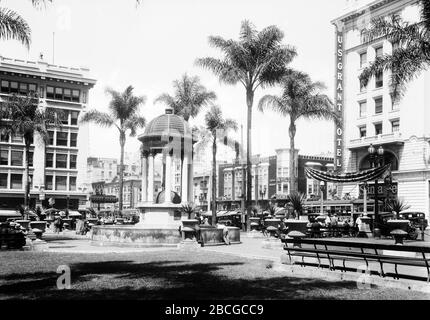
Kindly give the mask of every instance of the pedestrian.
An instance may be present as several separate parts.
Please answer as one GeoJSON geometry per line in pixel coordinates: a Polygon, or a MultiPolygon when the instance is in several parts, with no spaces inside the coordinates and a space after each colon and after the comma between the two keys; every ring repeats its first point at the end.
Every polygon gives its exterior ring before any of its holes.
{"type": "Polygon", "coordinates": [[[61,216],[58,216],[55,221],[54,223],[55,233],[59,234],[62,230],[63,226],[63,222],[61,216]]]}

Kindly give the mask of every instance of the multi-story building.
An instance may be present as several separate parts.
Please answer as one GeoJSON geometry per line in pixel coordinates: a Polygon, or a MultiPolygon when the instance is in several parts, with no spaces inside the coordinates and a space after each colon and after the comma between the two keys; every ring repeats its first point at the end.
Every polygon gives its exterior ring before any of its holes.
{"type": "MultiPolygon", "coordinates": [[[[30,206],[42,205],[46,206],[50,198],[55,199],[55,208],[78,208],[80,204],[85,205],[87,198],[86,182],[88,147],[88,125],[78,125],[78,120],[82,112],[86,111],[88,103],[89,91],[97,82],[89,76],[89,70],[85,68],[73,68],[49,64],[44,61],[29,61],[0,57],[0,97],[2,101],[12,94],[23,95],[33,92],[38,93],[40,106],[63,111],[62,127],[49,131],[50,137],[49,143],[45,145],[41,137],[36,134],[30,150],[30,177],[31,181],[30,196],[30,206]]],[[[14,208],[23,203],[24,185],[24,169],[25,157],[23,137],[19,136],[2,136],[0,140],[0,208],[14,208]]]]}
{"type": "MultiPolygon", "coordinates": [[[[275,150],[277,155],[266,157],[255,156],[251,158],[252,168],[252,199],[255,204],[263,204],[273,199],[281,200],[286,198],[289,193],[290,174],[289,169],[289,148],[275,150]]],[[[245,187],[243,178],[246,174],[246,165],[241,164],[237,161],[232,163],[219,165],[219,174],[217,175],[218,193],[218,201],[221,205],[232,206],[230,205],[240,206],[243,198],[245,187]]],[[[296,167],[295,172],[297,180],[297,190],[309,197],[315,195],[319,195],[320,183],[312,179],[307,178],[305,172],[305,167],[309,166],[323,171],[327,171],[333,169],[333,158],[328,156],[309,156],[299,155],[297,150],[295,154],[296,158],[296,167]]],[[[331,190],[332,186],[325,188],[325,198],[327,193],[326,192],[331,190]]]]}
{"type": "Polygon", "coordinates": [[[105,181],[110,181],[116,177],[118,172],[118,160],[114,158],[106,158],[88,157],[87,162],[87,177],[89,184],[94,182],[105,181]]]}
{"type": "Polygon", "coordinates": [[[205,172],[195,172],[193,178],[194,187],[193,190],[194,194],[193,197],[194,201],[193,201],[195,205],[200,207],[203,208],[207,208],[209,197],[210,197],[209,192],[212,192],[209,190],[211,174],[210,170],[205,172]]]}
{"type": "MultiPolygon", "coordinates": [[[[376,39],[368,43],[367,30],[371,19],[396,15],[411,23],[418,22],[420,9],[418,1],[408,0],[375,0],[373,1],[348,1],[349,6],[344,13],[333,21],[336,29],[336,76],[336,103],[338,110],[343,116],[343,128],[337,128],[335,164],[340,171],[352,172],[370,168],[368,149],[371,144],[378,149],[381,145],[385,151],[383,157],[384,163],[391,163],[393,185],[389,189],[409,204],[411,209],[423,211],[428,214],[430,207],[430,112],[429,106],[430,92],[427,85],[430,79],[430,71],[422,72],[406,86],[405,94],[397,101],[393,101],[390,83],[391,70],[386,70],[371,79],[366,87],[360,84],[359,76],[364,68],[376,58],[393,52],[398,44],[392,43],[385,38],[376,39]]],[[[344,184],[339,187],[342,194],[348,193],[357,198],[362,197],[362,187],[357,184],[344,184]]],[[[382,179],[377,191],[381,198],[386,192],[382,179]]],[[[375,194],[374,185],[370,183],[367,194],[375,194]]]]}
{"type": "MultiPolygon", "coordinates": [[[[123,182],[123,209],[131,209],[135,208],[138,203],[142,201],[141,198],[142,191],[141,193],[142,180],[140,176],[125,176],[123,182]]],[[[117,176],[111,181],[104,183],[104,194],[119,197],[119,181],[117,176]]],[[[161,186],[161,177],[157,172],[154,177],[154,199],[162,189],[161,186]]],[[[118,208],[118,203],[106,203],[101,205],[101,208],[106,208],[113,209],[118,208]]]]}

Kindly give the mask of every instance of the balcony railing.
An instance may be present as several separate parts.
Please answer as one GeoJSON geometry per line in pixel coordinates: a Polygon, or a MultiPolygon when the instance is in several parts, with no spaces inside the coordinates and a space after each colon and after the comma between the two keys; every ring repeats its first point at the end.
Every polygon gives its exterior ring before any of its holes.
{"type": "Polygon", "coordinates": [[[347,146],[350,150],[351,149],[359,148],[367,146],[371,144],[387,144],[391,143],[402,144],[404,143],[404,139],[402,139],[401,134],[400,132],[394,132],[392,133],[384,134],[373,136],[359,138],[350,140],[347,146]]]}

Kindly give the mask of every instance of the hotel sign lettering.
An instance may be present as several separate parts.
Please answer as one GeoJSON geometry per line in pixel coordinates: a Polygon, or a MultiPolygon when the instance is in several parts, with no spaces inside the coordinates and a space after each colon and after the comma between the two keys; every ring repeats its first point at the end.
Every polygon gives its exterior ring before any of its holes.
{"type": "Polygon", "coordinates": [[[343,162],[344,140],[343,120],[344,98],[344,50],[343,33],[338,26],[336,29],[336,44],[335,81],[336,87],[335,89],[334,110],[338,115],[340,119],[340,123],[335,126],[335,132],[334,145],[335,143],[334,161],[335,171],[343,171],[343,162]]]}

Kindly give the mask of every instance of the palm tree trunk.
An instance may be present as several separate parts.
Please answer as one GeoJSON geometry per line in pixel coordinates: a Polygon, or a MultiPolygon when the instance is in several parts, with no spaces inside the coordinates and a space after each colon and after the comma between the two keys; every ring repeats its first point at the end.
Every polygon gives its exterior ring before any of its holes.
{"type": "Polygon", "coordinates": [[[29,157],[30,151],[29,153],[30,146],[30,142],[28,138],[25,138],[25,152],[26,156],[25,163],[25,182],[24,206],[27,210],[28,209],[29,203],[30,183],[29,172],[29,157]]]}
{"type": "Polygon", "coordinates": [[[289,190],[290,195],[296,191],[296,174],[295,169],[296,165],[295,156],[295,142],[296,126],[293,118],[291,116],[290,119],[289,133],[290,141],[290,145],[289,174],[290,183],[289,190]]]}
{"type": "Polygon", "coordinates": [[[213,135],[212,157],[212,225],[215,226],[216,224],[216,159],[217,147],[216,138],[217,140],[216,134],[216,130],[214,130],[213,135]]]}
{"type": "Polygon", "coordinates": [[[251,215],[252,199],[252,192],[251,159],[252,154],[251,153],[251,143],[252,121],[252,109],[254,97],[254,92],[251,88],[247,88],[246,94],[247,96],[247,159],[246,164],[247,162],[246,173],[246,187],[247,185],[246,194],[246,227],[247,231],[250,230],[250,221],[249,219],[251,215]]]}
{"type": "Polygon", "coordinates": [[[120,132],[120,145],[121,149],[120,154],[120,163],[119,182],[119,209],[120,213],[122,213],[123,205],[123,184],[124,164],[124,149],[126,137],[124,132],[120,132]]]}

